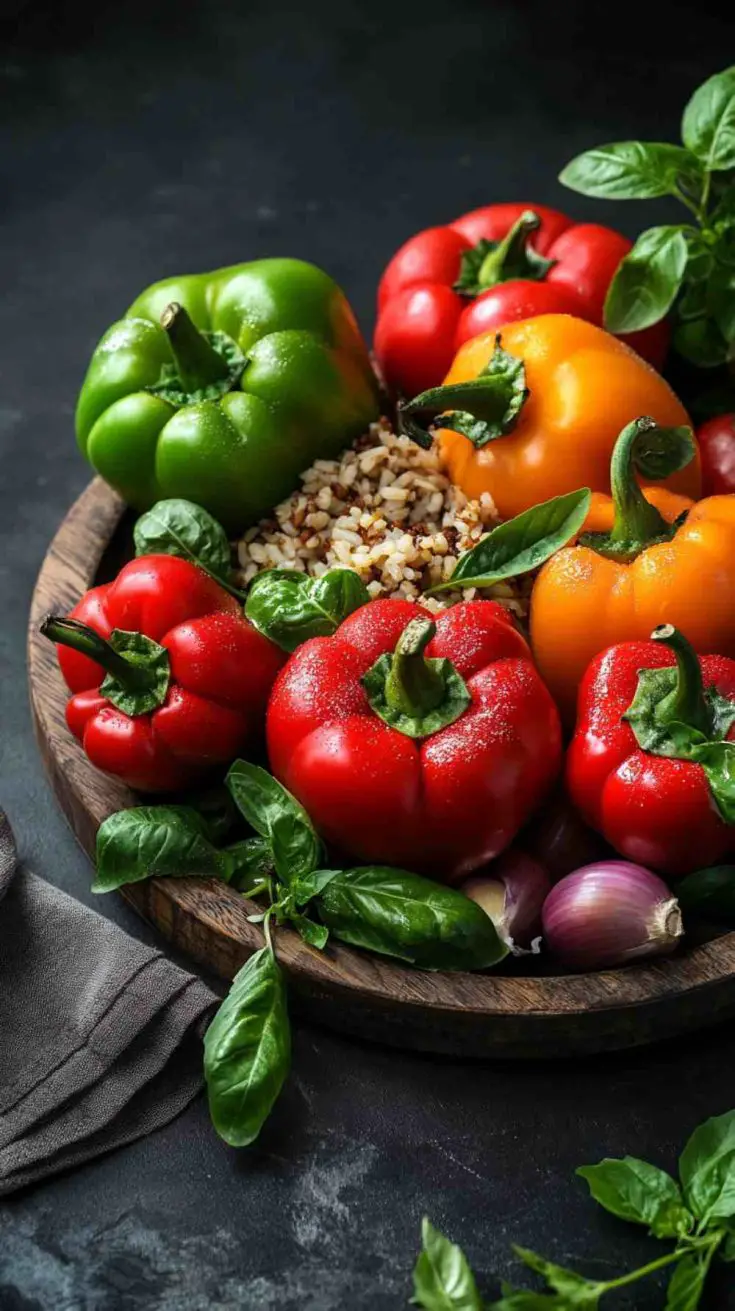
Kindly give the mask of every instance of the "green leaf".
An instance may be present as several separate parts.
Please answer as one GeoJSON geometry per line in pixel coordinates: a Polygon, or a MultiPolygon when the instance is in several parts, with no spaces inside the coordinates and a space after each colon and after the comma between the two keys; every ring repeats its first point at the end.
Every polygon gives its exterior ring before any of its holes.
{"type": "Polygon", "coordinates": [[[321,843],[308,815],[298,801],[265,769],[239,759],[231,767],[225,780],[237,806],[256,833],[269,840],[272,849],[274,866],[279,879],[288,886],[294,881],[311,873],[320,863],[322,850],[321,843]]]}
{"type": "Polygon", "coordinates": [[[579,155],[568,164],[559,176],[560,183],[584,195],[615,200],[656,198],[674,192],[679,175],[690,177],[702,172],[697,161],[688,150],[670,144],[627,141],[602,146],[579,155]]]}
{"type": "Polygon", "coordinates": [[[355,571],[337,567],[318,579],[296,570],[282,569],[269,570],[257,575],[250,585],[245,610],[247,616],[256,628],[285,651],[292,652],[305,641],[316,636],[330,636],[347,616],[370,600],[366,586],[355,571]]]}
{"type": "Polygon", "coordinates": [[[702,1296],[710,1262],[708,1253],[693,1253],[685,1255],[675,1268],[667,1286],[667,1296],[664,1311],[696,1311],[702,1296]]]}
{"type": "Polygon", "coordinates": [[[107,640],[114,650],[125,657],[133,677],[139,672],[143,680],[137,686],[125,677],[121,678],[109,672],[100,685],[100,693],[125,715],[132,717],[150,713],[162,706],[167,696],[170,680],[170,662],[168,650],[142,633],[114,629],[107,640]]]}
{"type": "Polygon", "coordinates": [[[728,345],[713,318],[702,317],[678,324],[672,338],[674,349],[687,360],[698,368],[715,368],[725,363],[728,357],[728,345]]]}
{"type": "Polygon", "coordinates": [[[544,1278],[549,1286],[564,1299],[564,1305],[568,1304],[570,1308],[588,1308],[593,1311],[598,1307],[600,1298],[604,1289],[604,1285],[591,1281],[571,1270],[556,1264],[528,1249],[514,1244],[513,1249],[515,1253],[526,1265],[544,1278]]]}
{"type": "Polygon", "coordinates": [[[462,555],[450,580],[429,589],[431,593],[462,587],[490,587],[501,581],[521,575],[537,568],[571,540],[580,530],[588,513],[591,497],[590,489],[584,488],[548,500],[497,526],[473,548],[462,555]]]}
{"type": "Polygon", "coordinates": [[[472,1271],[462,1250],[431,1225],[425,1216],[422,1222],[422,1251],[416,1263],[413,1274],[415,1303],[427,1311],[483,1311],[483,1304],[472,1271]]]}
{"type": "Polygon", "coordinates": [[[512,432],[528,395],[524,361],[504,350],[498,333],[493,355],[484,370],[475,378],[464,382],[446,384],[429,389],[398,407],[398,430],[425,448],[431,445],[431,435],[411,416],[420,415],[424,423],[459,432],[469,438],[477,448],[512,432]]]}
{"type": "Polygon", "coordinates": [[[289,1070],[291,1045],[284,976],[278,964],[266,947],[252,956],[236,976],[228,995],[211,1022],[204,1039],[204,1068],[211,1120],[219,1136],[232,1146],[246,1146],[256,1139],[278,1096],[289,1070]]]}
{"type": "Polygon", "coordinates": [[[197,504],[181,498],[172,498],[159,501],[137,520],[133,532],[136,556],[165,554],[177,556],[198,565],[220,581],[228,582],[231,571],[231,549],[225,530],[207,511],[197,504]]]}
{"type": "Polygon", "coordinates": [[[644,1161],[628,1156],[621,1159],[606,1158],[596,1165],[581,1167],[576,1170],[576,1174],[587,1181],[592,1197],[609,1212],[626,1221],[646,1225],[653,1236],[659,1238],[678,1237],[690,1231],[694,1219],[684,1205],[680,1187],[667,1173],[644,1161]]]}
{"type": "Polygon", "coordinates": [[[97,833],[96,848],[97,873],[91,889],[96,893],[108,892],[124,885],[155,877],[213,876],[228,880],[235,871],[237,860],[226,852],[218,851],[208,839],[204,821],[195,810],[182,806],[161,805],[129,808],[112,814],[101,825],[97,833]]]}
{"type": "Polygon", "coordinates": [[[488,1305],[485,1311],[550,1311],[554,1309],[558,1311],[564,1311],[567,1304],[554,1294],[538,1293],[530,1290],[516,1289],[506,1286],[501,1299],[488,1305]]]}
{"type": "Polygon", "coordinates": [[[701,161],[708,172],[726,170],[735,167],[735,65],[709,78],[696,90],[685,109],[682,122],[682,138],[685,144],[701,161]]]}
{"type": "Polygon", "coordinates": [[[681,286],[686,268],[688,255],[686,237],[679,226],[662,226],[645,230],[638,238],[632,250],[621,261],[608,289],[604,310],[604,324],[608,331],[616,333],[629,333],[649,327],[661,320],[672,306],[681,286]]]}
{"type": "Polygon", "coordinates": [[[235,872],[230,880],[231,886],[240,891],[246,892],[255,884],[272,875],[275,871],[272,847],[268,838],[257,835],[232,844],[226,850],[236,864],[235,872]]]}
{"type": "Polygon", "coordinates": [[[231,795],[222,783],[196,792],[187,791],[180,804],[195,810],[204,822],[207,835],[214,844],[218,845],[226,840],[237,823],[239,816],[231,795]]]}
{"type": "Polygon", "coordinates": [[[318,895],[317,904],[320,917],[335,937],[352,945],[404,960],[427,970],[470,970],[491,968],[507,955],[508,947],[499,937],[491,920],[481,908],[458,891],[409,872],[380,866],[369,866],[340,872],[318,895]]]}
{"type": "Polygon", "coordinates": [[[710,1119],[695,1130],[685,1147],[679,1162],[679,1171],[686,1203],[699,1220],[709,1223],[717,1219],[727,1219],[735,1214],[735,1110],[710,1119]]]}
{"type": "Polygon", "coordinates": [[[701,869],[676,882],[676,896],[683,914],[700,915],[704,917],[735,924],[735,865],[721,865],[701,869]]]}
{"type": "Polygon", "coordinates": [[[315,870],[310,873],[299,877],[292,882],[290,889],[296,905],[302,907],[321,892],[332,880],[343,872],[340,870],[315,870]]]}
{"type": "Polygon", "coordinates": [[[726,1263],[730,1263],[735,1262],[735,1232],[730,1231],[726,1234],[722,1245],[719,1249],[719,1256],[722,1261],[726,1263]]]}
{"type": "Polygon", "coordinates": [[[299,935],[307,944],[318,950],[323,950],[329,938],[329,930],[323,925],[316,922],[305,916],[292,912],[289,916],[289,921],[297,931],[299,935]]]}

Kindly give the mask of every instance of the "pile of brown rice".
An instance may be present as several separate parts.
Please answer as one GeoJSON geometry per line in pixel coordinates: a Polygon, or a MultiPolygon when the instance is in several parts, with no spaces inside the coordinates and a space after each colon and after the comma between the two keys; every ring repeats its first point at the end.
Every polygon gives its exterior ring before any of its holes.
{"type": "Polygon", "coordinates": [[[379,421],[337,460],[318,460],[301,476],[302,488],[274,509],[274,516],[249,530],[236,545],[240,584],[246,584],[259,572],[275,567],[301,570],[316,577],[335,567],[350,567],[363,578],[372,597],[390,595],[422,601],[432,612],[480,594],[497,599],[521,619],[526,617],[530,584],[527,578],[486,589],[465,588],[423,598],[424,590],[451,578],[460,555],[478,542],[499,520],[490,494],[471,501],[443,475],[435,448],[427,451],[393,431],[387,420],[379,421]]]}

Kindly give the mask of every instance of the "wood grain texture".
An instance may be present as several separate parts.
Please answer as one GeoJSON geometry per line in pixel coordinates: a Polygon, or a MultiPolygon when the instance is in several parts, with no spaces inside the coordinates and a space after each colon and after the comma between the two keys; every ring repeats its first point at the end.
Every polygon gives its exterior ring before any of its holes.
{"type": "MultiPolygon", "coordinates": [[[[308,948],[292,930],[278,930],[279,957],[288,973],[295,1004],[309,1015],[339,1029],[384,1042],[430,1051],[476,1056],[535,1057],[571,1055],[639,1045],[717,1022],[735,1014],[735,934],[729,934],[656,964],[581,976],[539,977],[423,973],[332,943],[323,954],[308,948]]],[[[53,646],[39,635],[39,623],[48,612],[65,613],[108,565],[125,551],[122,501],[99,479],[95,479],[73,506],[51,544],[40,573],[32,601],[29,635],[30,695],[38,743],[57,798],[83,848],[91,856],[99,823],[114,810],[137,803],[132,791],[92,768],[65,726],[64,713],[67,693],[58,669],[53,646]]],[[[225,885],[210,879],[152,880],[124,890],[125,898],[170,941],[204,966],[229,979],[262,941],[259,929],[247,922],[253,906],[225,885]]]]}

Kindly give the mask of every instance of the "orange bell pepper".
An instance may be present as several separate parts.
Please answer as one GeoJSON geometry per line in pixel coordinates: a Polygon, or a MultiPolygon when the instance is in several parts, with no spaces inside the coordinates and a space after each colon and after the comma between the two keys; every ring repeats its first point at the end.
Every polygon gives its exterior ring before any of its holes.
{"type": "Polygon", "coordinates": [[[632,473],[637,446],[658,438],[659,457],[667,437],[679,438],[680,455],[687,445],[682,430],[667,435],[646,419],[633,422],[620,434],[611,463],[613,494],[611,499],[596,498],[589,518],[595,530],[558,552],[541,569],[531,592],[530,631],[535,660],[567,723],[573,722],[578,685],[592,657],[615,643],[646,638],[661,623],[672,624],[684,634],[698,652],[735,656],[735,496],[714,496],[692,505],[687,499],[658,488],[642,493],[632,473]]]}
{"type": "MultiPolygon", "coordinates": [[[[618,432],[638,414],[650,415],[663,427],[689,424],[688,415],[666,382],[632,350],[596,326],[570,316],[550,314],[518,322],[468,341],[458,352],[443,387],[430,389],[399,409],[405,432],[427,445],[427,435],[412,416],[437,420],[440,455],[450,477],[471,499],[489,491],[502,518],[507,519],[554,496],[587,486],[594,492],[609,492],[610,458],[618,432]],[[451,410],[451,429],[445,422],[451,410]]],[[[667,488],[696,499],[702,492],[698,452],[689,466],[666,480],[667,488]]]]}

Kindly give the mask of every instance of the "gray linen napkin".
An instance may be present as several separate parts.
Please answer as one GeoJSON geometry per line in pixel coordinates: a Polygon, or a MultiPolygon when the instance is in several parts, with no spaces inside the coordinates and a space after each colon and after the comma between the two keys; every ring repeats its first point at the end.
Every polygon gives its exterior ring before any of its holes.
{"type": "Polygon", "coordinates": [[[201,981],[184,972],[161,954],[130,938],[114,925],[18,865],[15,842],[6,816],[0,811],[0,1196],[137,1139],[171,1121],[202,1087],[202,1036],[217,998],[201,981]]]}

